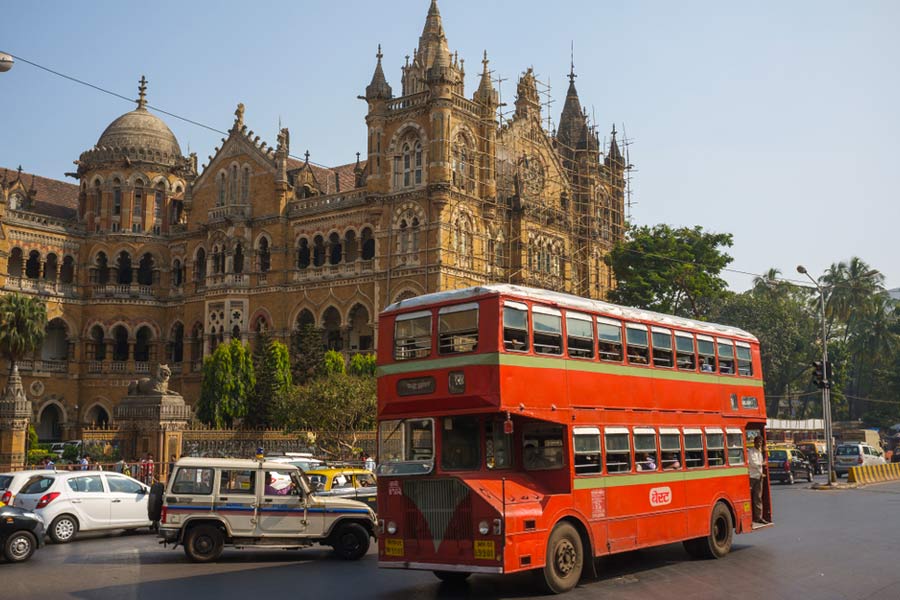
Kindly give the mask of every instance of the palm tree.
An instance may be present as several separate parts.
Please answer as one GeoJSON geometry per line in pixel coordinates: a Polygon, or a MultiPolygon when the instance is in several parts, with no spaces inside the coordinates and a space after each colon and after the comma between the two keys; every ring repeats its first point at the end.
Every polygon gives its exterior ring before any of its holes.
{"type": "Polygon", "coordinates": [[[872,268],[864,261],[858,257],[852,257],[849,263],[840,262],[832,265],[820,279],[821,284],[828,290],[826,301],[826,316],[830,326],[836,321],[845,325],[843,337],[845,341],[852,335],[856,322],[869,305],[873,297],[884,290],[884,276],[877,270],[872,268]]]}
{"type": "Polygon", "coordinates": [[[45,304],[40,298],[13,293],[0,297],[0,354],[9,360],[10,376],[17,370],[16,361],[41,346],[44,338],[47,319],[47,312],[45,304]]]}

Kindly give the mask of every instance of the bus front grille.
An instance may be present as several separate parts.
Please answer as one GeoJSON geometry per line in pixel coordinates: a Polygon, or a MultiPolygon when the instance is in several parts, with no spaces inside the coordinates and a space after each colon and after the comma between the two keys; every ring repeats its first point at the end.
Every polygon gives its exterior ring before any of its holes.
{"type": "Polygon", "coordinates": [[[406,508],[404,533],[406,537],[424,541],[429,539],[433,542],[436,553],[443,540],[471,540],[474,536],[472,520],[472,498],[469,488],[456,479],[422,480],[408,480],[403,481],[403,492],[408,501],[406,508]]]}

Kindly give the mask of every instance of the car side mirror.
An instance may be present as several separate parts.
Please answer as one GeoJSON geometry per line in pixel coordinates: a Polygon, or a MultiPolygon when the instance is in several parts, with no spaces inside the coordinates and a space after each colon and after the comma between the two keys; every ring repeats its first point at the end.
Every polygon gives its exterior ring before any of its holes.
{"type": "Polygon", "coordinates": [[[138,492],[138,494],[143,495],[148,493],[148,489],[143,487],[141,487],[138,492]]]}

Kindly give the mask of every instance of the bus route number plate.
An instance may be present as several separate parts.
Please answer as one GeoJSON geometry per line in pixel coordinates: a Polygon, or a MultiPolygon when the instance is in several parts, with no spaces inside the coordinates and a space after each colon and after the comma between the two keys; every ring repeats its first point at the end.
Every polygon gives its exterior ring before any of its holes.
{"type": "Polygon", "coordinates": [[[495,544],[493,540],[475,540],[474,553],[476,559],[480,559],[495,560],[495,544]]]}
{"type": "Polygon", "coordinates": [[[401,539],[385,539],[385,554],[388,556],[404,556],[404,541],[401,539]]]}

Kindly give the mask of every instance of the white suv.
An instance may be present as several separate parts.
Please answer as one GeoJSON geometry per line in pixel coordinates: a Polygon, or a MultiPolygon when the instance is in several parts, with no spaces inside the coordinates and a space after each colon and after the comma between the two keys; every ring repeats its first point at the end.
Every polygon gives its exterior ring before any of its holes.
{"type": "Polygon", "coordinates": [[[886,463],[883,454],[881,450],[864,443],[858,443],[851,442],[841,444],[836,448],[835,455],[834,468],[837,476],[839,477],[849,472],[850,467],[884,464],[886,463]]]}
{"type": "Polygon", "coordinates": [[[299,469],[291,464],[263,461],[232,459],[183,458],[178,462],[165,490],[161,484],[152,486],[148,507],[150,520],[159,521],[159,534],[165,544],[182,545],[188,558],[196,562],[209,562],[218,559],[226,545],[237,548],[256,547],[295,549],[317,544],[331,546],[339,557],[351,560],[359,559],[368,551],[371,537],[375,536],[375,513],[363,503],[343,498],[320,498],[315,495],[308,481],[299,469]]]}
{"type": "Polygon", "coordinates": [[[47,532],[53,542],[62,543],[70,542],[79,531],[122,529],[133,529],[152,526],[147,516],[148,487],[133,478],[117,473],[94,471],[75,471],[71,472],[48,472],[32,477],[19,492],[13,502],[14,506],[35,511],[47,525],[47,532]]]}

